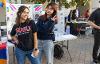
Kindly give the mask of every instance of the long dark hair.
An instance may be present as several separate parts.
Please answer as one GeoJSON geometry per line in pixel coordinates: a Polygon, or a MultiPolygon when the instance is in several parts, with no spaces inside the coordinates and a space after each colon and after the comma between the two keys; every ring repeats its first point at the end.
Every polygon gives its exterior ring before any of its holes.
{"type": "MultiPolygon", "coordinates": [[[[57,10],[56,5],[58,4],[54,3],[49,3],[46,7],[47,9],[50,5],[54,11],[52,15],[50,16],[53,17],[57,14],[57,10]]],[[[47,18],[47,13],[46,12],[43,16],[45,21],[47,18]]]]}
{"type": "MultiPolygon", "coordinates": [[[[25,9],[28,9],[29,11],[29,8],[23,5],[24,6],[20,6],[17,13],[16,22],[17,25],[20,25],[21,21],[20,20],[21,15],[25,9]]],[[[29,19],[28,17],[26,21],[29,21],[29,19]]]]}

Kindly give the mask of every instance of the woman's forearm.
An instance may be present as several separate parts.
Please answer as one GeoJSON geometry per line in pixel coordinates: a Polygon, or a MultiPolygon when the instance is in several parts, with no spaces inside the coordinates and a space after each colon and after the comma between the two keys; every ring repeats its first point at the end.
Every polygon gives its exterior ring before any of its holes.
{"type": "Polygon", "coordinates": [[[33,35],[34,39],[34,48],[38,48],[38,42],[37,37],[37,33],[36,31],[33,35]]]}
{"type": "Polygon", "coordinates": [[[90,21],[88,21],[88,25],[92,26],[93,28],[100,29],[100,26],[99,26],[94,23],[90,21]]]}

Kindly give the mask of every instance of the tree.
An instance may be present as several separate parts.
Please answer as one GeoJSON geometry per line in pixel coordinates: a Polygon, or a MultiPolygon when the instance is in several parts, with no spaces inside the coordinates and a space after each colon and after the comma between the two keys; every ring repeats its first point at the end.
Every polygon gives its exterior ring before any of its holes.
{"type": "MultiPolygon", "coordinates": [[[[61,6],[63,5],[64,6],[67,8],[71,7],[72,6],[77,6],[75,7],[81,6],[85,6],[88,2],[90,0],[70,0],[72,1],[68,3],[68,1],[67,0],[56,0],[57,1],[58,1],[61,6]]],[[[33,2],[37,4],[44,3],[46,1],[51,2],[55,2],[55,0],[31,0],[26,0],[26,1],[31,2],[35,1],[33,2]]]]}

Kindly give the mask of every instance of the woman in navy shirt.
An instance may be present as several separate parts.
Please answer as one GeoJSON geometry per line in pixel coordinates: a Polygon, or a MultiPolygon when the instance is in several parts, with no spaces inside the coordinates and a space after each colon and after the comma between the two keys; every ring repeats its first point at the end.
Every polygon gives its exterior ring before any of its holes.
{"type": "Polygon", "coordinates": [[[57,16],[56,15],[57,11],[56,8],[57,10],[56,6],[58,6],[54,3],[49,3],[45,9],[45,14],[39,17],[37,24],[37,27],[38,31],[37,29],[38,35],[38,44],[40,45],[38,45],[40,53],[39,54],[40,63],[41,63],[41,59],[43,54],[45,54],[46,58],[46,63],[49,64],[53,64],[53,60],[54,46],[53,42],[54,38],[54,34],[53,30],[54,26],[57,22],[57,16]]]}

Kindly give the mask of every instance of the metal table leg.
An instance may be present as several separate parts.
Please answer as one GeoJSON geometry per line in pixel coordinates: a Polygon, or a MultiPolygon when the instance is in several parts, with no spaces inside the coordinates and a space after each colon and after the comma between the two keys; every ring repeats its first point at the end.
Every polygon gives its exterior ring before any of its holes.
{"type": "Polygon", "coordinates": [[[15,61],[15,52],[14,54],[15,48],[13,46],[13,63],[16,64],[15,61]]]}
{"type": "Polygon", "coordinates": [[[64,46],[66,48],[70,58],[71,63],[72,62],[72,58],[70,53],[69,50],[69,41],[67,39],[67,45],[64,45],[64,41],[63,40],[61,44],[63,48],[64,46]]]}

